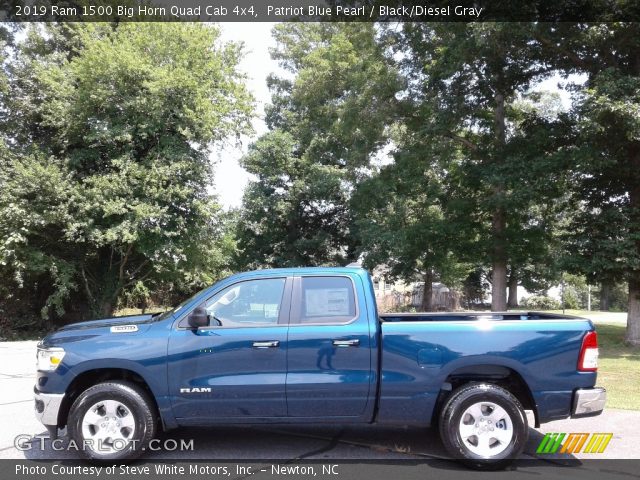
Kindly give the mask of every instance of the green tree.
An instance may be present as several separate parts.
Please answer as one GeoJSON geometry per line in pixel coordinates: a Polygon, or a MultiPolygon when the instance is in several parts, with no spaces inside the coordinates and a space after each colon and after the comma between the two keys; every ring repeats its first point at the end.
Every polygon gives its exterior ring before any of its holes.
{"type": "Polygon", "coordinates": [[[470,237],[472,218],[459,214],[462,208],[457,199],[451,197],[444,168],[451,168],[451,159],[435,162],[438,152],[429,148],[421,138],[405,139],[394,158],[394,162],[381,168],[380,172],[360,184],[352,199],[352,208],[356,213],[356,223],[364,265],[372,269],[379,265],[386,265],[390,279],[401,279],[408,282],[423,281],[422,311],[432,311],[432,285],[434,281],[441,281],[452,288],[459,287],[472,270],[472,266],[464,261],[465,249],[473,242],[470,237]],[[407,141],[415,141],[414,148],[409,148],[407,141]]]}
{"type": "Polygon", "coordinates": [[[241,252],[240,263],[245,266],[317,265],[342,263],[355,258],[357,237],[353,233],[349,199],[355,186],[366,173],[371,158],[385,142],[387,122],[395,105],[395,93],[399,87],[398,77],[385,58],[383,48],[376,40],[376,27],[366,23],[290,23],[277,26],[273,32],[278,44],[272,55],[288,73],[280,77],[272,76],[268,82],[273,93],[271,104],[265,113],[270,131],[256,141],[242,161],[242,165],[258,179],[246,189],[243,205],[244,210],[238,235],[241,252]]]}
{"type": "Polygon", "coordinates": [[[640,113],[640,23],[618,23],[560,25],[541,34],[541,39],[555,55],[555,62],[568,72],[586,74],[586,81],[580,88],[581,94],[574,110],[576,124],[573,175],[576,182],[574,189],[579,210],[574,218],[567,246],[572,267],[586,275],[590,282],[610,284],[627,280],[629,290],[626,340],[631,344],[640,345],[640,113]]]}
{"type": "Polygon", "coordinates": [[[14,157],[3,171],[0,199],[0,261],[17,283],[51,284],[42,312],[61,314],[71,305],[82,305],[76,316],[110,315],[124,291],[143,282],[171,282],[186,288],[214,279],[224,267],[221,242],[224,235],[217,203],[209,191],[214,172],[208,158],[211,145],[248,130],[252,101],[236,68],[241,54],[238,44],[221,44],[218,29],[200,24],[156,23],[127,23],[114,28],[107,24],[61,26],[34,28],[23,45],[19,45],[18,58],[11,73],[9,93],[1,99],[10,112],[4,124],[16,141],[14,157]]]}
{"type": "Polygon", "coordinates": [[[449,24],[407,23],[399,34],[392,30],[389,34],[395,41],[403,72],[408,78],[405,123],[409,129],[440,145],[442,149],[456,149],[462,154],[459,169],[463,172],[456,196],[476,203],[476,214],[480,219],[476,233],[476,257],[491,266],[492,310],[507,309],[507,282],[510,265],[512,286],[516,286],[523,274],[522,266],[537,263],[548,254],[545,249],[536,251],[530,247],[538,240],[546,241],[551,231],[547,213],[540,206],[558,193],[548,186],[555,186],[551,172],[557,172],[558,166],[548,157],[556,151],[547,147],[554,144],[547,138],[560,133],[548,130],[553,122],[537,112],[528,112],[516,106],[516,100],[551,71],[546,52],[539,42],[532,41],[537,26],[532,23],[483,23],[449,24]]]}

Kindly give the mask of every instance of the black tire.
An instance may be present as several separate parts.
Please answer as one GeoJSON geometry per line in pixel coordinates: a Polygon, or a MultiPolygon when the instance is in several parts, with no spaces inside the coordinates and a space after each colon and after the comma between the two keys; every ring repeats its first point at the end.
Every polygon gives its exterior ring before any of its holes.
{"type": "MultiPolygon", "coordinates": [[[[92,386],[80,394],[71,407],[67,423],[70,437],[81,451],[90,459],[103,461],[130,460],[137,458],[144,450],[156,434],[157,416],[153,402],[145,390],[134,383],[123,381],[109,381],[92,386]],[[114,418],[113,432],[119,432],[124,431],[125,440],[115,442],[110,438],[95,440],[84,433],[93,426],[87,426],[83,432],[83,421],[89,410],[94,408],[102,402],[110,402],[109,405],[121,405],[119,413],[110,418],[114,418]],[[115,426],[116,419],[120,414],[132,427],[119,429],[120,423],[115,426]],[[87,442],[97,448],[87,448],[83,447],[87,442]],[[131,436],[126,437],[127,430],[131,436]]],[[[102,406],[98,406],[95,411],[100,413],[102,406]]],[[[124,436],[120,433],[114,433],[114,435],[124,436]]]]}
{"type": "Polygon", "coordinates": [[[439,420],[440,436],[447,451],[454,459],[460,459],[468,466],[475,469],[496,470],[506,468],[522,451],[528,439],[528,423],[522,405],[512,394],[503,388],[492,384],[471,383],[461,386],[450,395],[441,412],[439,420]],[[497,424],[490,419],[502,417],[497,424]],[[499,408],[491,408],[496,405],[504,410],[505,416],[499,408]],[[463,429],[467,435],[465,439],[461,433],[463,429]],[[480,412],[475,418],[475,412],[480,412]]]}

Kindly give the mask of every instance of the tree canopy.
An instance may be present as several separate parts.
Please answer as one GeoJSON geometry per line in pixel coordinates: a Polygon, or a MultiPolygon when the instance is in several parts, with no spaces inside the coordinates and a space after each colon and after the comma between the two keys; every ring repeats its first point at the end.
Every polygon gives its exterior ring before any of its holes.
{"type": "Polygon", "coordinates": [[[32,26],[8,68],[9,86],[2,100],[7,112],[2,121],[11,154],[3,160],[0,194],[0,259],[7,278],[45,300],[41,309],[45,316],[78,310],[77,315],[110,315],[123,291],[142,282],[150,284],[169,281],[178,288],[212,282],[225,268],[225,254],[217,200],[209,193],[214,171],[207,155],[212,145],[248,131],[252,101],[237,67],[241,52],[237,44],[221,44],[217,29],[199,24],[144,23],[119,25],[116,29],[106,24],[32,26]]]}
{"type": "Polygon", "coordinates": [[[294,78],[273,76],[268,80],[274,98],[265,115],[270,131],[255,142],[240,163],[257,178],[246,190],[238,237],[241,248],[240,261],[242,265],[298,266],[342,263],[355,259],[357,238],[353,233],[349,200],[353,190],[373,156],[385,142],[387,119],[395,104],[395,95],[400,79],[383,54],[383,47],[376,42],[376,27],[367,23],[310,23],[306,24],[289,23],[276,26],[274,33],[278,46],[273,55],[294,78]]]}

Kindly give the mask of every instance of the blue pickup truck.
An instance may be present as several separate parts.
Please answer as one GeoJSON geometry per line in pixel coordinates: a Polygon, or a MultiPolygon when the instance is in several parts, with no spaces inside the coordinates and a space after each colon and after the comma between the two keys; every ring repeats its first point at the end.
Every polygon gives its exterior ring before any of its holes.
{"type": "Polygon", "coordinates": [[[138,456],[159,430],[182,426],[259,423],[371,423],[438,427],[444,444],[451,455],[477,467],[501,467],[520,453],[529,434],[525,409],[534,412],[536,425],[556,419],[599,414],[605,406],[606,390],[596,387],[597,339],[593,324],[587,319],[531,312],[493,313],[378,314],[371,277],[360,267],[261,270],[234,275],[200,292],[166,313],[98,320],[69,325],[47,336],[38,346],[35,412],[54,438],[65,425],[71,439],[93,460],[125,460],[138,456]]]}

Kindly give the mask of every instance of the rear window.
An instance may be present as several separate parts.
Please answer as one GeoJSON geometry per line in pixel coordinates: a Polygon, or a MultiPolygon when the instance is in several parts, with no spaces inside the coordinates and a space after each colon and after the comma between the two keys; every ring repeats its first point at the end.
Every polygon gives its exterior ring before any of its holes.
{"type": "Polygon", "coordinates": [[[354,291],[352,281],[345,277],[302,277],[301,306],[301,323],[325,323],[329,324],[348,323],[356,317],[356,308],[354,291]]]}

